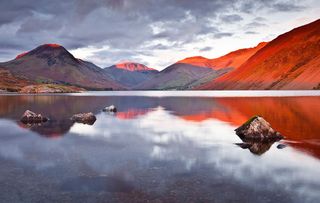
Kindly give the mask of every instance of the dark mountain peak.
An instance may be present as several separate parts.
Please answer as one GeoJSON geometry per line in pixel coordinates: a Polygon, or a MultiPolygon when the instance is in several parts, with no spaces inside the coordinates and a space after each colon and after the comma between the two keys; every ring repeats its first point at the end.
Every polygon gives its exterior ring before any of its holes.
{"type": "Polygon", "coordinates": [[[47,53],[54,52],[64,52],[69,53],[63,46],[56,44],[45,44],[41,45],[34,49],[29,52],[31,54],[41,54],[45,52],[49,52],[47,53]]]}
{"type": "Polygon", "coordinates": [[[53,48],[58,48],[63,47],[61,45],[57,44],[43,44],[45,45],[41,45],[41,46],[53,48]]]}
{"type": "Polygon", "coordinates": [[[25,57],[26,56],[37,56],[41,58],[43,57],[45,58],[50,56],[54,56],[63,55],[68,56],[74,58],[72,54],[67,51],[64,47],[58,44],[43,44],[30,51],[25,52],[18,55],[17,55],[16,59],[20,59],[25,57]]]}
{"type": "Polygon", "coordinates": [[[123,89],[122,85],[118,83],[111,77],[102,73],[102,69],[92,63],[82,60],[76,58],[62,46],[57,44],[43,44],[30,51],[20,54],[13,60],[6,62],[0,63],[0,66],[10,70],[15,76],[23,77],[36,83],[53,83],[73,85],[90,89],[106,90],[115,89],[123,89]]]}
{"type": "Polygon", "coordinates": [[[36,58],[42,60],[46,60],[48,65],[51,66],[57,64],[61,65],[65,63],[72,64],[76,64],[80,63],[80,61],[74,57],[71,53],[62,46],[58,44],[43,44],[32,50],[18,55],[15,59],[18,60],[29,60],[32,58],[36,58]]]}

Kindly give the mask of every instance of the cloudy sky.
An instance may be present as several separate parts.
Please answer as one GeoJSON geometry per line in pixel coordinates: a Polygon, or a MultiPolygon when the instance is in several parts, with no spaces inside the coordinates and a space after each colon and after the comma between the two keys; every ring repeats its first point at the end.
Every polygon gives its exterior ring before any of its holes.
{"type": "Polygon", "coordinates": [[[108,66],[121,61],[135,61],[160,70],[177,61],[186,57],[200,55],[211,58],[217,57],[239,48],[252,47],[262,41],[268,41],[293,28],[310,22],[320,18],[320,7],[319,0],[187,0],[54,0],[0,0],[0,61],[6,61],[11,59],[21,52],[32,49],[41,44],[50,43],[57,43],[62,45],[72,52],[76,57],[91,61],[102,67],[108,66]]]}

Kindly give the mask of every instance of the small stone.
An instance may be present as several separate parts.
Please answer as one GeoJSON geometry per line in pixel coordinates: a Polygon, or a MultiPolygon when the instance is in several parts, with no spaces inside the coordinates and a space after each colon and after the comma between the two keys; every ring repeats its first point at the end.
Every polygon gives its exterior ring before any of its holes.
{"type": "Polygon", "coordinates": [[[112,105],[108,107],[106,107],[101,111],[108,112],[117,112],[117,108],[113,105],[112,105]]]}
{"type": "Polygon", "coordinates": [[[95,123],[96,119],[95,115],[91,112],[87,113],[82,113],[73,115],[71,118],[72,121],[85,124],[93,125],[95,123]]]}
{"type": "Polygon", "coordinates": [[[287,147],[287,145],[283,144],[278,144],[277,147],[278,149],[282,149],[287,147]]]}

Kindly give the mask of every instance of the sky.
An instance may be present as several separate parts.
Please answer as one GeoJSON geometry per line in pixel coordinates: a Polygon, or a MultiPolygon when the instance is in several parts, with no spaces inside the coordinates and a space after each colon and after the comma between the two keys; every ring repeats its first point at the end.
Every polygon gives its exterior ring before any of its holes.
{"type": "Polygon", "coordinates": [[[260,41],[270,41],[279,35],[292,29],[320,18],[320,5],[319,0],[194,0],[53,0],[0,0],[0,61],[7,61],[12,59],[20,53],[33,49],[41,44],[54,43],[60,44],[70,51],[75,57],[90,61],[101,67],[107,67],[122,61],[131,61],[141,63],[153,68],[160,70],[181,59],[192,56],[202,56],[210,58],[221,56],[236,49],[256,46],[260,41]]]}

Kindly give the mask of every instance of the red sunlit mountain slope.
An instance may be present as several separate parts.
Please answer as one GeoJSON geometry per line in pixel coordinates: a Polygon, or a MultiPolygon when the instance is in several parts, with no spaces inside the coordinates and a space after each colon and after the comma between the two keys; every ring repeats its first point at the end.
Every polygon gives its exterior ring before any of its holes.
{"type": "Polygon", "coordinates": [[[182,60],[177,63],[191,64],[190,65],[205,67],[209,67],[212,68],[216,70],[225,68],[230,67],[236,69],[240,66],[248,59],[267,44],[267,42],[260,42],[256,47],[240,49],[235,51],[233,51],[223,56],[216,58],[212,59],[208,59],[204,57],[200,56],[190,57],[182,60]]]}
{"type": "Polygon", "coordinates": [[[234,71],[216,79],[200,87],[199,89],[315,89],[319,88],[320,78],[320,20],[311,23],[294,29],[278,37],[270,42],[251,57],[242,65],[234,71]]]}

